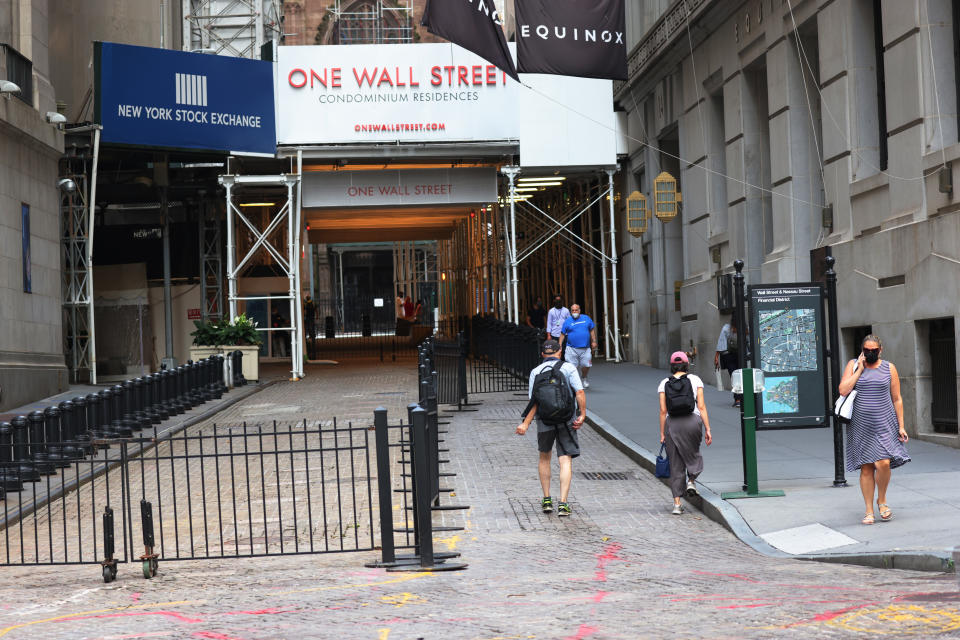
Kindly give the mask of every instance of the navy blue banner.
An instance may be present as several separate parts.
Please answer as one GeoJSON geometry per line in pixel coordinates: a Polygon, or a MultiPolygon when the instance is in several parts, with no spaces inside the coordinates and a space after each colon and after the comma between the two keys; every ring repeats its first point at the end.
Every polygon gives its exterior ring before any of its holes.
{"type": "Polygon", "coordinates": [[[276,138],[273,66],[270,62],[110,43],[99,43],[95,44],[96,82],[96,121],[103,126],[102,137],[103,142],[162,148],[179,148],[275,154],[276,138]]]}

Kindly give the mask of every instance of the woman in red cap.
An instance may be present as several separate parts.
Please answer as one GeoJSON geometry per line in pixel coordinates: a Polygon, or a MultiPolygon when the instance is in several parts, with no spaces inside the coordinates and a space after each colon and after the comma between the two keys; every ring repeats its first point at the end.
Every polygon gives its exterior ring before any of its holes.
{"type": "Polygon", "coordinates": [[[703,460],[700,454],[701,439],[705,438],[706,445],[710,445],[712,441],[708,415],[704,400],[702,380],[697,376],[688,373],[689,361],[685,352],[677,351],[670,356],[671,376],[663,380],[658,387],[660,410],[659,414],[660,440],[665,445],[670,463],[670,484],[674,499],[673,515],[681,515],[684,510],[680,500],[685,494],[690,497],[697,495],[695,481],[703,469],[703,460]]]}

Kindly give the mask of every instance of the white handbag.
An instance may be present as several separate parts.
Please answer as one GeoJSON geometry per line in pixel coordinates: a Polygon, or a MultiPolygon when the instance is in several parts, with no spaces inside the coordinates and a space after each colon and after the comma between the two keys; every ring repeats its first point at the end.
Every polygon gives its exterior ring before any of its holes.
{"type": "Polygon", "coordinates": [[[857,393],[855,389],[850,391],[850,393],[845,396],[840,396],[835,403],[835,414],[840,423],[846,424],[851,422],[854,403],[857,393]]]}

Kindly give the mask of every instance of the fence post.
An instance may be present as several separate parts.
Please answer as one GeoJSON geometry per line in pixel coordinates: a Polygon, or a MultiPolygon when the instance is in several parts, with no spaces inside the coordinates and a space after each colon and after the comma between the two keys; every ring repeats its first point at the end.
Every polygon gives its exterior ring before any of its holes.
{"type": "Polygon", "coordinates": [[[104,560],[101,562],[103,579],[106,584],[116,579],[118,561],[113,557],[115,552],[114,533],[114,515],[113,510],[110,506],[106,506],[104,510],[103,519],[103,536],[104,560]]]}
{"type": "Polygon", "coordinates": [[[840,333],[838,321],[837,286],[837,275],[834,268],[836,260],[832,255],[827,255],[825,260],[827,268],[826,273],[826,295],[829,318],[829,329],[830,385],[827,400],[826,412],[831,422],[833,429],[835,477],[833,483],[834,487],[847,487],[844,470],[844,449],[842,427],[833,411],[839,392],[839,383],[841,376],[840,357],[841,353],[840,342],[840,333]]]}
{"type": "Polygon", "coordinates": [[[374,420],[376,455],[379,511],[381,534],[381,560],[365,564],[371,568],[395,567],[398,563],[395,548],[393,516],[393,495],[391,473],[388,418],[387,409],[379,406],[374,412],[374,420]]]}

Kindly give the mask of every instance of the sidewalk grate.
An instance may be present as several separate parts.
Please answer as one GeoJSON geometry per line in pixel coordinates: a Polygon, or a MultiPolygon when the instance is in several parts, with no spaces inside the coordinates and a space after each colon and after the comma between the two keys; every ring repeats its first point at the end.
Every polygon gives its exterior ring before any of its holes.
{"type": "Polygon", "coordinates": [[[629,480],[634,478],[632,472],[611,472],[589,471],[582,472],[579,472],[579,477],[588,480],[629,480]]]}

